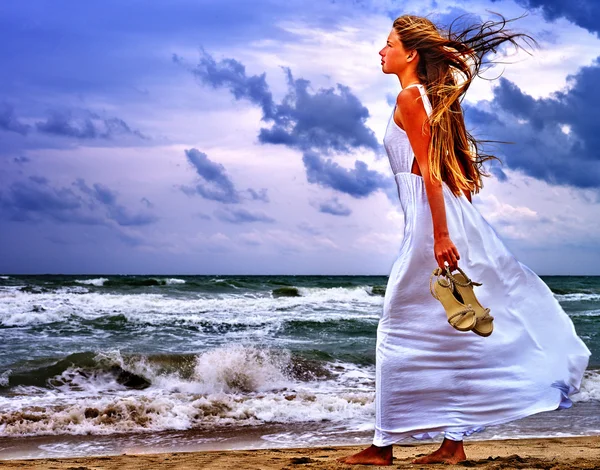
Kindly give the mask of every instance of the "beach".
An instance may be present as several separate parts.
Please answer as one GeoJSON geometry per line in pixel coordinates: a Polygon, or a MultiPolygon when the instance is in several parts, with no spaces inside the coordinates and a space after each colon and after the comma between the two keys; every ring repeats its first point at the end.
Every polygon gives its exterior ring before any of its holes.
{"type": "MultiPolygon", "coordinates": [[[[362,446],[352,446],[226,451],[182,452],[155,454],[128,454],[113,456],[66,458],[51,458],[3,461],[0,466],[4,469],[100,470],[109,469],[132,470],[153,469],[176,469],[180,470],[195,469],[235,469],[254,470],[296,469],[393,468],[440,468],[440,465],[416,465],[411,463],[412,458],[431,452],[436,448],[437,444],[408,444],[395,446],[393,465],[388,467],[351,466],[340,463],[335,459],[359,451],[362,446]]],[[[551,469],[555,470],[590,469],[600,469],[600,436],[591,437],[530,439],[467,442],[466,449],[468,460],[457,465],[442,465],[444,469],[462,468],[493,469],[551,469]]]]}

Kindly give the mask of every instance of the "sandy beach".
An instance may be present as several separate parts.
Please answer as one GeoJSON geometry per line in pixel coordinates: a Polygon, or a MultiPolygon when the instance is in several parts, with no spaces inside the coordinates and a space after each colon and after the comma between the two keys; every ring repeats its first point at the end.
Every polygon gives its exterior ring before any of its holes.
{"type": "MultiPolygon", "coordinates": [[[[53,458],[1,461],[1,469],[99,470],[110,469],[131,470],[152,469],[176,469],[180,470],[215,469],[263,470],[290,469],[399,468],[440,468],[440,464],[427,466],[411,464],[412,459],[435,449],[440,444],[408,444],[394,447],[394,464],[389,467],[351,466],[339,463],[335,459],[360,450],[362,446],[316,447],[312,448],[223,451],[189,452],[154,454],[126,454],[115,456],[68,458],[53,458]]],[[[600,469],[600,436],[588,437],[476,441],[466,444],[468,460],[455,466],[443,465],[445,469],[459,468],[498,469],[551,469],[555,470],[588,469],[600,469]]]]}

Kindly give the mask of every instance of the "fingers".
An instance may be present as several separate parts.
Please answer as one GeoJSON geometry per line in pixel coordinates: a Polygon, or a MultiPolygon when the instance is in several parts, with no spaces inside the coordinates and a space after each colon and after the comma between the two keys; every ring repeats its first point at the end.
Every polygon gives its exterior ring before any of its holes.
{"type": "Polygon", "coordinates": [[[435,257],[439,267],[445,272],[447,267],[449,267],[450,271],[455,271],[458,266],[458,261],[460,260],[460,256],[458,251],[456,247],[450,242],[448,246],[440,249],[435,253],[435,257]]]}

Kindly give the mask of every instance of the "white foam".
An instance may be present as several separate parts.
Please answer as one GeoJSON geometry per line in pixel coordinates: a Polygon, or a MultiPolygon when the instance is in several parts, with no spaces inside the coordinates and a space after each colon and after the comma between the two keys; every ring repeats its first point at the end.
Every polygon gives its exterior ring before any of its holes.
{"type": "Polygon", "coordinates": [[[99,287],[103,287],[104,283],[108,281],[108,278],[95,278],[97,279],[79,280],[75,280],[76,284],[77,283],[88,285],[91,285],[99,287]]]}
{"type": "Polygon", "coordinates": [[[572,400],[576,402],[593,401],[591,400],[600,401],[600,370],[589,370],[585,372],[585,374],[581,386],[580,393],[573,395],[572,400]]]}
{"type": "Polygon", "coordinates": [[[279,328],[284,321],[295,320],[320,322],[358,319],[377,320],[383,304],[383,297],[369,295],[363,288],[302,289],[303,297],[290,297],[272,298],[270,292],[256,293],[250,295],[236,294],[223,294],[207,297],[192,295],[186,298],[176,298],[160,294],[118,294],[81,291],[76,292],[64,290],[37,294],[13,290],[7,295],[0,296],[0,322],[6,326],[20,326],[40,324],[76,318],[89,320],[106,316],[108,311],[112,315],[123,314],[128,322],[155,325],[166,325],[181,324],[192,325],[212,323],[220,324],[268,326],[279,328]]]}
{"type": "Polygon", "coordinates": [[[8,276],[0,276],[0,279],[7,280],[11,278],[8,276]]]}
{"type": "Polygon", "coordinates": [[[0,386],[3,387],[7,387],[9,384],[9,378],[12,371],[13,370],[10,369],[6,370],[0,374],[0,386]]]}
{"type": "MultiPolygon", "coordinates": [[[[133,391],[117,383],[109,373],[83,374],[72,366],[51,381],[56,386],[52,390],[22,386],[10,397],[0,397],[0,436],[18,436],[52,434],[103,434],[168,430],[207,429],[224,426],[239,426],[275,423],[305,423],[327,421],[329,430],[342,425],[344,430],[371,430],[374,418],[375,367],[341,363],[328,364],[332,377],[326,380],[301,382],[288,375],[291,365],[291,357],[288,351],[263,349],[252,346],[231,345],[213,349],[197,356],[190,374],[184,377],[175,372],[165,373],[156,364],[143,359],[124,359],[118,350],[102,352],[95,359],[109,368],[115,365],[151,380],[152,385],[145,390],[133,391]]],[[[573,396],[574,401],[600,400],[600,371],[588,371],[582,385],[581,393],[573,396]]]]}
{"type": "Polygon", "coordinates": [[[185,280],[174,278],[169,278],[171,279],[166,279],[166,284],[169,285],[185,284],[186,282],[185,280]]]}
{"type": "Polygon", "coordinates": [[[600,300],[600,294],[580,293],[572,293],[570,294],[554,294],[556,299],[560,302],[588,301],[596,301],[600,300]]]}
{"type": "MultiPolygon", "coordinates": [[[[116,432],[140,432],[164,430],[179,430],[230,425],[253,425],[267,423],[302,423],[320,421],[343,422],[345,426],[372,421],[374,416],[373,400],[374,392],[373,388],[355,390],[336,379],[314,382],[299,382],[287,376],[290,365],[290,356],[288,352],[233,345],[215,349],[198,356],[191,377],[184,378],[174,374],[162,374],[146,362],[126,363],[117,350],[99,355],[97,359],[107,361],[107,365],[121,364],[123,368],[152,379],[152,386],[145,390],[133,391],[125,389],[106,374],[86,375],[79,374],[77,368],[70,368],[51,382],[59,384],[51,391],[24,386],[16,396],[0,398],[0,436],[16,436],[54,434],[108,434],[116,432]]],[[[335,370],[345,370],[339,363],[335,370]]]]}
{"type": "Polygon", "coordinates": [[[595,309],[597,310],[589,310],[578,312],[569,312],[569,316],[589,316],[591,317],[600,316],[600,309],[595,309]]]}

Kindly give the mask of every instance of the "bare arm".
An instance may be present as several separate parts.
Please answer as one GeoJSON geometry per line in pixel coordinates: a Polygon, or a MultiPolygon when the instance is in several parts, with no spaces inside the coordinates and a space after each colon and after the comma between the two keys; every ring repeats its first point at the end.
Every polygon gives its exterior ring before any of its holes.
{"type": "Polygon", "coordinates": [[[429,125],[426,112],[423,105],[419,91],[415,88],[407,88],[399,94],[397,102],[403,127],[407,134],[423,179],[433,221],[434,255],[439,267],[443,268],[446,261],[451,269],[456,269],[460,257],[457,249],[450,239],[447,223],[444,199],[442,189],[442,183],[433,181],[429,169],[428,153],[429,143],[431,138],[429,125]]]}

